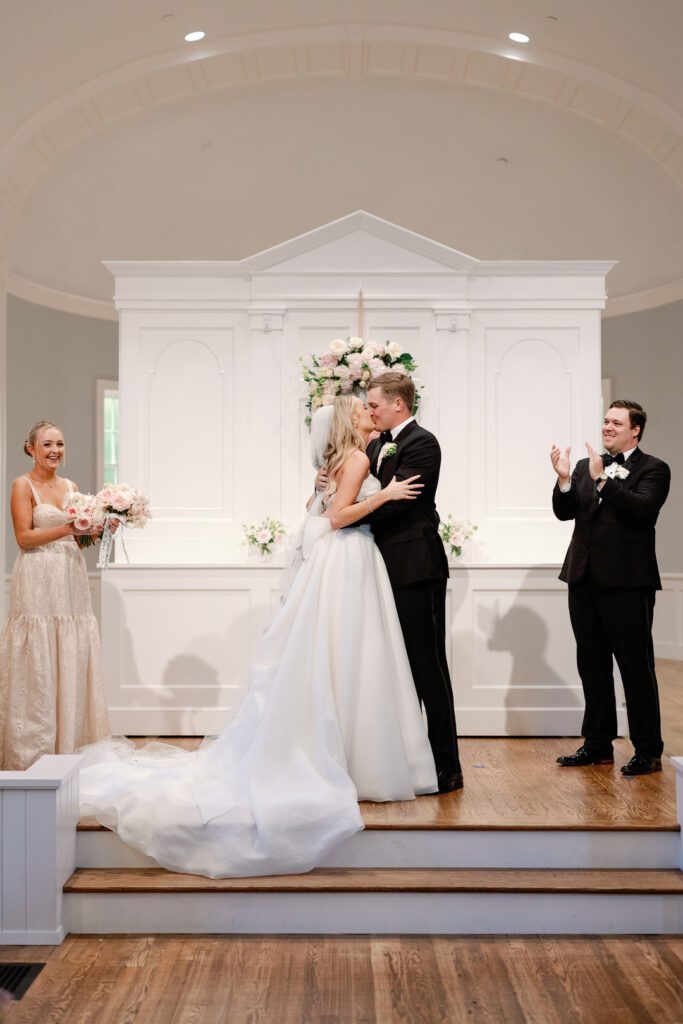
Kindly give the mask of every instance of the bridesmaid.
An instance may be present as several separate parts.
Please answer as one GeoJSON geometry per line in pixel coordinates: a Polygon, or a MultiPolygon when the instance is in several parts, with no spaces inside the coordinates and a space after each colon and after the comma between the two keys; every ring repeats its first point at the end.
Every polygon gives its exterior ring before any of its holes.
{"type": "Polygon", "coordinates": [[[32,470],[12,483],[11,512],[15,536],[20,549],[13,573],[9,618],[0,638],[0,767],[4,770],[24,770],[44,754],[73,752],[77,747],[103,739],[110,733],[102,683],[99,632],[91,604],[85,560],[75,540],[76,532],[64,509],[68,494],[76,490],[76,485],[56,473],[66,453],[62,432],[51,422],[40,421],[31,428],[23,449],[35,461],[32,470]]]}

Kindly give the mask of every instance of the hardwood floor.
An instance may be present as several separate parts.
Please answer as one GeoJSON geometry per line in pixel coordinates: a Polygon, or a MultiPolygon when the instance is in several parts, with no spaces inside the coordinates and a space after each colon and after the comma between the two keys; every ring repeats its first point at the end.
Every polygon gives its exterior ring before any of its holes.
{"type": "Polygon", "coordinates": [[[7,1008],[6,1024],[274,1024],[552,1024],[677,1024],[683,1021],[683,939],[634,937],[593,939],[575,938],[440,937],[418,938],[384,937],[150,937],[68,938],[60,948],[2,951],[10,959],[44,961],[48,964],[22,1001],[7,1008]]]}
{"type": "MultiPolygon", "coordinates": [[[[21,1001],[6,1008],[5,1024],[316,1024],[586,1024],[683,1024],[683,937],[510,937],[237,936],[187,937],[179,936],[70,936],[61,947],[4,947],[0,952],[2,961],[45,962],[47,966],[21,1001]]],[[[567,827],[569,822],[612,830],[633,819],[648,828],[675,828],[673,773],[668,761],[662,774],[631,780],[622,779],[617,768],[631,755],[628,741],[619,741],[616,765],[576,771],[558,769],[553,763],[557,752],[574,749],[575,740],[466,740],[462,743],[467,783],[465,792],[403,804],[362,806],[367,827],[440,828],[457,819],[461,827],[481,828],[496,820],[503,829],[527,819],[537,828],[567,827]]],[[[683,662],[658,662],[666,753],[683,756],[683,662]]]]}

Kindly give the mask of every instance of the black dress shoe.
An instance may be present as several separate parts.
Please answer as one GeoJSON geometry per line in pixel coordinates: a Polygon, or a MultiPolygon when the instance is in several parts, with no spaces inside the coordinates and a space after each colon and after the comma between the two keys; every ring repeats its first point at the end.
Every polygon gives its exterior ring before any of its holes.
{"type": "Polygon", "coordinates": [[[560,766],[573,767],[606,764],[614,764],[614,759],[613,754],[595,754],[588,750],[585,746],[581,746],[574,754],[559,756],[556,761],[560,766]]]}
{"type": "Polygon", "coordinates": [[[462,772],[453,772],[448,770],[437,773],[438,793],[446,793],[461,789],[464,785],[462,772]]]}
{"type": "Polygon", "coordinates": [[[661,771],[662,767],[661,759],[648,756],[636,753],[628,763],[621,768],[621,773],[626,776],[635,776],[648,774],[661,771]]]}

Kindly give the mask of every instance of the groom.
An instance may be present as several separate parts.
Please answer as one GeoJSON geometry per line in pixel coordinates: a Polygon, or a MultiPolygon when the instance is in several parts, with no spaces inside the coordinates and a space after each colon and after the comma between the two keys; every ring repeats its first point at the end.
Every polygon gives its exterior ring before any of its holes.
{"type": "Polygon", "coordinates": [[[443,545],[438,532],[439,518],[434,504],[442,454],[437,439],[418,424],[412,415],[416,389],[409,376],[387,371],[369,383],[367,404],[373,421],[382,435],[367,447],[371,470],[384,487],[395,477],[400,480],[419,474],[423,489],[417,500],[388,502],[362,521],[371,525],[375,540],[386,564],[418,696],[426,711],[429,736],[437,772],[439,792],[444,793],[463,788],[463,779],[459,758],[453,697],[446,657],[445,634],[445,605],[448,565],[443,545]]]}

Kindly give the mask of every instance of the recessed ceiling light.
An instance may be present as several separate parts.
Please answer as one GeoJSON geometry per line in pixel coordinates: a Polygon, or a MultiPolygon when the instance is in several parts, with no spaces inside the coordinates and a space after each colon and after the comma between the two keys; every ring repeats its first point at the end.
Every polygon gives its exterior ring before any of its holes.
{"type": "Polygon", "coordinates": [[[527,43],[530,41],[530,37],[524,33],[516,32],[512,32],[508,34],[510,39],[515,42],[522,43],[527,43]]]}
{"type": "Polygon", "coordinates": [[[193,31],[185,35],[184,39],[188,42],[193,42],[198,41],[204,38],[206,33],[200,30],[196,30],[198,31],[193,31]]]}

